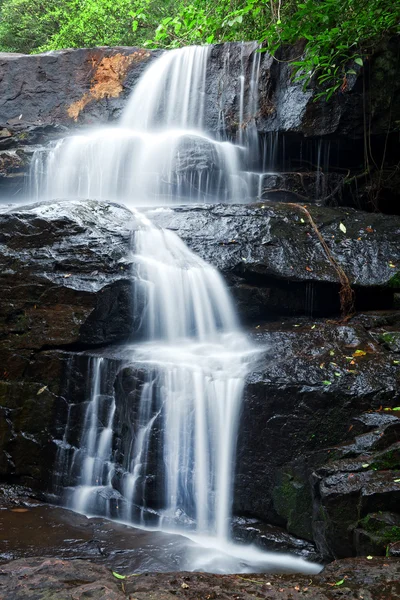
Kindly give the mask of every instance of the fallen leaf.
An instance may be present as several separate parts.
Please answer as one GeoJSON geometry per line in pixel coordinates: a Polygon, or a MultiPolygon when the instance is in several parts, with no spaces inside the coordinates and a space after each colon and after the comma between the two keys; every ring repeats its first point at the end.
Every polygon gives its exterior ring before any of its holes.
{"type": "Polygon", "coordinates": [[[46,386],[43,386],[42,389],[41,387],[37,393],[37,395],[39,395],[43,393],[47,388],[47,384],[46,386]]]}
{"type": "Polygon", "coordinates": [[[302,223],[304,223],[305,222],[303,218],[301,218],[300,221],[302,223]]]}
{"type": "Polygon", "coordinates": [[[64,277],[64,278],[68,278],[72,276],[72,275],[70,272],[69,274],[65,274],[64,277]]]}
{"type": "Polygon", "coordinates": [[[339,586],[343,584],[345,580],[343,579],[339,581],[334,584],[335,586],[339,586]]]}
{"type": "Polygon", "coordinates": [[[397,365],[400,364],[400,361],[396,360],[393,360],[393,364],[397,365]]]}
{"type": "Polygon", "coordinates": [[[357,241],[361,241],[361,239],[363,238],[359,237],[358,236],[357,241]]]}
{"type": "Polygon", "coordinates": [[[365,351],[357,349],[353,354],[354,357],[365,356],[367,353],[365,351]]]}
{"type": "Polygon", "coordinates": [[[370,466],[369,463],[365,463],[363,464],[362,465],[363,468],[368,468],[370,466]]]}
{"type": "Polygon", "coordinates": [[[311,270],[313,269],[308,266],[306,266],[305,269],[310,272],[313,271],[311,270]]]}
{"type": "Polygon", "coordinates": [[[337,372],[336,372],[333,374],[337,377],[341,377],[341,373],[337,372]]]}
{"type": "Polygon", "coordinates": [[[374,559],[372,558],[374,557],[370,555],[366,557],[368,560],[374,559]]]}
{"type": "Polygon", "coordinates": [[[329,386],[333,383],[332,382],[328,380],[324,380],[322,383],[327,386],[329,386]]]}
{"type": "MultiPolygon", "coordinates": [[[[313,325],[311,328],[312,330],[315,329],[316,325],[313,325]]],[[[394,363],[398,362],[397,363],[400,361],[394,361],[394,363]]]]}
{"type": "Polygon", "coordinates": [[[120,580],[122,580],[126,579],[126,576],[113,571],[112,574],[114,577],[120,580]]]}
{"type": "Polygon", "coordinates": [[[373,233],[374,229],[369,226],[367,226],[365,230],[369,233],[373,233]]]}
{"type": "Polygon", "coordinates": [[[18,513],[24,513],[29,512],[29,509],[25,508],[15,508],[11,509],[11,512],[18,513]]]}
{"type": "Polygon", "coordinates": [[[340,223],[339,227],[342,232],[345,233],[347,232],[347,230],[344,224],[342,223],[340,223]]]}
{"type": "Polygon", "coordinates": [[[334,356],[335,354],[334,350],[330,350],[329,354],[331,355],[329,356],[334,356]]]}
{"type": "Polygon", "coordinates": [[[182,583],[181,586],[182,589],[189,589],[189,585],[185,583],[182,583]]]}
{"type": "Polygon", "coordinates": [[[394,482],[396,483],[400,483],[400,479],[395,479],[394,482]]]}

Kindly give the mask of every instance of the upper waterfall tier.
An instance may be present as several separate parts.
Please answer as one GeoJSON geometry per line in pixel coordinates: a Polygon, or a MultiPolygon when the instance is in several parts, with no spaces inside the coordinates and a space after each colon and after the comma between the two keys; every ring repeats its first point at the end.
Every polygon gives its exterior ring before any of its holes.
{"type": "Polygon", "coordinates": [[[194,128],[201,129],[204,115],[206,70],[209,47],[193,47],[177,50],[165,53],[148,68],[138,83],[124,111],[121,121],[121,126],[145,131],[157,128],[194,128]]]}
{"type": "MultiPolygon", "coordinates": [[[[239,116],[237,144],[229,141],[223,123],[217,140],[212,138],[203,128],[205,111],[214,111],[216,119],[220,119],[220,107],[207,101],[207,69],[210,47],[190,47],[164,53],[147,68],[139,80],[124,110],[118,126],[85,131],[60,140],[52,147],[36,151],[33,158],[30,175],[30,193],[40,200],[60,197],[104,199],[122,201],[129,205],[140,206],[151,204],[235,202],[245,202],[260,195],[261,174],[253,172],[254,156],[260,154],[257,133],[254,125],[258,103],[257,82],[259,77],[260,57],[254,44],[251,68],[247,73],[243,63],[240,77],[239,116]]],[[[229,73],[229,60],[223,72],[229,73]]],[[[224,95],[224,84],[221,80],[221,95],[224,95]]]]}

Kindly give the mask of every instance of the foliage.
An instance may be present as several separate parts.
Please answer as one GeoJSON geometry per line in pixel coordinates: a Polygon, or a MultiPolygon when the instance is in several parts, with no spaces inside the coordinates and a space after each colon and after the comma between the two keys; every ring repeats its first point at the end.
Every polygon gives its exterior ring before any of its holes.
{"type": "Polygon", "coordinates": [[[280,59],[279,49],[282,44],[291,44],[305,39],[305,48],[300,50],[298,58],[292,61],[294,76],[306,86],[316,79],[321,88],[319,95],[329,99],[334,93],[347,88],[347,79],[363,66],[371,50],[385,35],[400,32],[400,3],[390,0],[269,0],[192,0],[60,0],[0,0],[0,48],[7,51],[32,52],[70,47],[102,45],[132,45],[152,47],[173,48],[185,45],[238,40],[259,40],[267,50],[280,59]]]}

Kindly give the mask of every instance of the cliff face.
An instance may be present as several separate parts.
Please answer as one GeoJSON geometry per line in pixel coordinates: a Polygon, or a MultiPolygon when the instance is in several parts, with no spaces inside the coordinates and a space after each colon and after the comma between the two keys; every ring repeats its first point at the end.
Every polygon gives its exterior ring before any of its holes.
{"type": "MultiPolygon", "coordinates": [[[[309,224],[303,223],[296,207],[267,203],[261,206],[214,206],[148,212],[157,225],[173,228],[192,249],[220,270],[229,285],[243,321],[247,322],[250,334],[263,351],[246,384],[237,454],[237,471],[235,489],[235,514],[243,518],[236,526],[238,537],[249,540],[258,526],[268,548],[272,536],[262,528],[262,521],[286,527],[291,534],[314,542],[323,556],[345,556],[366,551],[381,555],[386,550],[387,530],[397,526],[396,508],[399,498],[398,413],[389,409],[399,406],[399,316],[394,310],[355,317],[346,324],[288,316],[316,311],[323,317],[338,311],[338,278],[309,224]],[[279,324],[270,320],[279,313],[279,324]]],[[[27,484],[41,492],[52,490],[53,467],[57,449],[69,418],[69,426],[79,435],[81,408],[87,399],[87,374],[90,357],[101,355],[118,367],[110,370],[116,401],[115,453],[127,421],[134,422],[144,370],[119,347],[137,327],[143,307],[135,304],[135,259],[131,252],[137,220],[126,208],[103,202],[63,201],[16,208],[0,215],[1,300],[0,471],[3,481],[27,484]]],[[[374,309],[389,308],[399,286],[396,267],[400,262],[399,219],[348,211],[318,208],[310,210],[333,254],[357,288],[362,299],[374,309]],[[346,222],[346,236],[338,226],[346,222]]],[[[157,485],[152,485],[148,499],[150,508],[158,508],[157,485]]],[[[161,437],[156,427],[152,445],[156,457],[161,437]]],[[[154,459],[154,482],[160,476],[154,459]]]]}

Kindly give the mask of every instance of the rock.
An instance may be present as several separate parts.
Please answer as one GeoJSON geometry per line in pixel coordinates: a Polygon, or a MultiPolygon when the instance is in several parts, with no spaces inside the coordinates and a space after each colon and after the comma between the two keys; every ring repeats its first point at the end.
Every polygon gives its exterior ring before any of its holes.
{"type": "Polygon", "coordinates": [[[0,67],[2,74],[0,85],[0,123],[6,133],[4,136],[9,144],[12,137],[36,127],[63,125],[71,126],[75,123],[90,124],[107,121],[118,115],[123,104],[148,61],[157,53],[136,48],[120,47],[104,48],[72,49],[33,55],[0,53],[0,67]]]}
{"type": "MultiPolygon", "coordinates": [[[[337,288],[339,276],[330,262],[306,216],[298,206],[266,202],[261,205],[235,206],[228,205],[184,207],[157,212],[147,211],[147,215],[158,225],[173,229],[200,256],[215,266],[224,274],[238,301],[240,311],[246,319],[246,306],[250,307],[251,319],[262,319],[272,313],[292,313],[331,314],[338,310],[337,288]]],[[[400,260],[400,219],[377,214],[373,215],[348,209],[309,207],[310,214],[328,246],[331,254],[346,273],[356,292],[356,307],[361,308],[391,308],[394,293],[399,285],[397,273],[400,260]],[[345,228],[345,234],[340,227],[341,223],[345,228]]]]}
{"type": "Polygon", "coordinates": [[[320,575],[280,574],[262,573],[255,575],[219,575],[185,572],[161,574],[153,573],[134,573],[132,577],[118,582],[106,568],[87,561],[64,561],[56,559],[30,558],[11,562],[1,567],[0,592],[4,598],[45,600],[82,600],[89,597],[111,600],[122,600],[126,598],[141,600],[172,600],[177,597],[195,600],[209,596],[223,600],[232,599],[248,600],[257,597],[285,600],[307,597],[311,600],[331,600],[338,597],[350,600],[361,596],[366,599],[395,600],[400,598],[399,575],[400,571],[399,560],[394,558],[350,559],[338,561],[329,565],[320,575]]]}
{"type": "Polygon", "coordinates": [[[288,553],[299,556],[314,562],[321,562],[321,558],[318,554],[313,544],[302,539],[296,538],[277,526],[266,524],[259,520],[252,518],[236,517],[233,519],[232,534],[234,540],[241,543],[252,544],[267,551],[288,553]]]}
{"type": "Polygon", "coordinates": [[[273,324],[256,328],[255,339],[267,350],[249,378],[246,388],[238,443],[235,491],[235,514],[250,515],[286,528],[293,535],[316,542],[319,551],[326,555],[357,552],[350,537],[345,545],[338,541],[341,534],[348,540],[348,524],[357,525],[358,519],[375,510],[372,506],[380,503],[380,510],[394,510],[395,497],[400,491],[399,483],[395,483],[396,473],[387,469],[398,469],[396,440],[400,422],[395,411],[386,411],[374,418],[378,430],[358,436],[355,442],[353,428],[357,434],[357,424],[365,411],[395,406],[400,374],[391,354],[381,346],[374,345],[372,333],[352,324],[341,326],[315,322],[312,326],[290,321],[284,325],[273,324]],[[339,477],[332,488],[334,511],[348,492],[340,491],[339,483],[347,478],[348,474],[366,470],[364,463],[368,463],[371,482],[362,492],[364,483],[357,488],[363,499],[361,513],[357,513],[359,501],[354,494],[354,508],[347,526],[343,517],[334,518],[335,526],[327,515],[321,520],[318,514],[322,491],[311,478],[339,477]],[[325,522],[330,523],[332,534],[328,542],[321,532],[325,522]],[[352,358],[355,349],[368,349],[367,354],[352,358]]]}
{"type": "Polygon", "coordinates": [[[105,344],[126,338],[132,318],[129,265],[130,238],[133,225],[132,214],[125,208],[110,204],[100,203],[66,201],[62,202],[15,208],[0,215],[0,250],[2,294],[1,301],[1,327],[2,337],[9,336],[3,344],[9,344],[12,338],[12,348],[37,349],[44,347],[59,347],[76,343],[89,344],[105,344]]]}
{"type": "Polygon", "coordinates": [[[54,559],[45,561],[41,558],[15,561],[1,567],[1,575],[0,592],[4,598],[11,598],[18,600],[31,598],[37,600],[71,600],[81,600],[92,597],[103,600],[121,600],[125,597],[116,581],[105,567],[82,561],[73,561],[54,559]]]}

